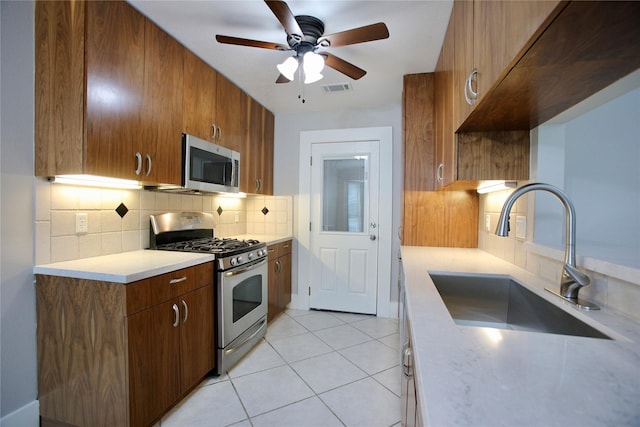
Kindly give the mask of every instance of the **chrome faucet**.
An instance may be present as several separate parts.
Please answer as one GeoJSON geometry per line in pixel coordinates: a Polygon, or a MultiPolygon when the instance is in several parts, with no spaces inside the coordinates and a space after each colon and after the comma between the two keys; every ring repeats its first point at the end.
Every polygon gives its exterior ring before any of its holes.
{"type": "Polygon", "coordinates": [[[496,231],[496,235],[506,237],[509,231],[509,216],[512,206],[519,197],[528,192],[536,190],[545,191],[551,193],[561,202],[565,209],[566,230],[565,255],[559,293],[551,289],[547,290],[567,300],[581,308],[589,310],[596,310],[600,308],[591,302],[583,300],[578,297],[579,290],[583,287],[589,285],[590,281],[589,277],[577,269],[576,265],[575,246],[576,225],[575,220],[575,211],[573,205],[564,192],[556,187],[549,184],[539,183],[532,183],[520,187],[514,190],[505,201],[504,205],[501,212],[496,231]]]}

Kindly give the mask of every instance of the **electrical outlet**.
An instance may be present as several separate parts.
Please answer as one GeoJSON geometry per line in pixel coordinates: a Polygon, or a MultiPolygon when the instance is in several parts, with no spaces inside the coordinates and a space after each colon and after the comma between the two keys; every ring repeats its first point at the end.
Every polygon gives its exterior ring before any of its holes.
{"type": "Polygon", "coordinates": [[[516,238],[519,239],[526,240],[526,216],[516,216],[516,238]]]}
{"type": "Polygon", "coordinates": [[[485,227],[486,231],[491,231],[491,219],[489,214],[485,214],[485,227]]]}
{"type": "Polygon", "coordinates": [[[237,211],[235,214],[235,223],[239,223],[240,219],[240,215],[237,211]]]}
{"type": "Polygon", "coordinates": [[[76,213],[75,218],[75,230],[76,234],[83,234],[88,232],[88,214],[86,213],[76,213]]]}

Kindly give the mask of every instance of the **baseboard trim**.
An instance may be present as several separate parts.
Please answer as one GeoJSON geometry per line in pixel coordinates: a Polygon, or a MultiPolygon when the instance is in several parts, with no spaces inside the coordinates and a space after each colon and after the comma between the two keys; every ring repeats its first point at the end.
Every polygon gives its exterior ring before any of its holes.
{"type": "Polygon", "coordinates": [[[34,401],[8,414],[0,419],[0,427],[39,427],[39,400],[34,400],[34,401]]]}

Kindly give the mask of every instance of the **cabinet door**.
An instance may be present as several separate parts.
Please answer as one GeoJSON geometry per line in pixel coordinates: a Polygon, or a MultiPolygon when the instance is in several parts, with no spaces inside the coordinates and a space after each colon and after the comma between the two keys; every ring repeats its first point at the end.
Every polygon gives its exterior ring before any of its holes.
{"type": "Polygon", "coordinates": [[[248,135],[241,153],[242,157],[241,166],[241,191],[255,194],[262,193],[260,180],[262,179],[263,165],[262,153],[263,143],[263,112],[264,108],[256,101],[252,98],[248,98],[248,135]]]}
{"type": "Polygon", "coordinates": [[[291,267],[291,255],[290,253],[279,258],[280,262],[280,271],[281,291],[279,303],[281,310],[284,310],[291,301],[291,290],[292,286],[291,267]]]}
{"type": "Polygon", "coordinates": [[[271,321],[279,312],[279,306],[278,265],[278,258],[270,258],[268,262],[268,321],[271,321]]]}
{"type": "MultiPolygon", "coordinates": [[[[465,86],[468,78],[474,67],[474,2],[470,0],[460,0],[454,2],[452,13],[454,46],[453,52],[454,56],[453,93],[453,120],[454,132],[461,125],[473,108],[467,101],[465,95],[465,86]]],[[[477,89],[477,85],[474,85],[474,89],[477,89]]],[[[491,25],[489,22],[484,25],[491,25]]]]}
{"type": "MultiPolygon", "coordinates": [[[[247,96],[243,91],[230,81],[218,73],[216,87],[216,122],[221,130],[221,136],[218,142],[221,145],[236,151],[242,152],[247,137],[248,119],[248,103],[247,96]]],[[[244,160],[241,155],[241,168],[244,160]]]]}
{"type": "Polygon", "coordinates": [[[213,137],[213,124],[215,124],[216,112],[216,90],[217,72],[198,57],[190,51],[185,49],[184,56],[184,79],[183,122],[184,132],[194,135],[202,139],[212,141],[213,137]]]}
{"type": "Polygon", "coordinates": [[[264,108],[263,123],[263,138],[262,161],[263,172],[262,173],[262,194],[273,195],[273,172],[274,150],[274,137],[275,119],[274,114],[270,111],[264,108]]]}
{"type": "Polygon", "coordinates": [[[138,148],[145,160],[140,180],[156,183],[180,184],[182,164],[181,149],[183,86],[183,47],[173,38],[149,20],[145,20],[145,74],[143,120],[141,124],[143,131],[138,148]]]}
{"type": "Polygon", "coordinates": [[[181,393],[185,393],[200,381],[215,365],[214,318],[214,297],[213,286],[209,285],[183,295],[179,297],[181,346],[180,345],[182,381],[181,393]]]}
{"type": "Polygon", "coordinates": [[[537,0],[511,1],[478,0],[474,1],[473,21],[473,62],[479,71],[477,83],[478,91],[477,104],[494,85],[504,77],[534,40],[533,36],[542,28],[545,21],[552,13],[560,1],[555,0],[545,1],[537,0]]]}
{"type": "Polygon", "coordinates": [[[136,179],[136,160],[134,144],[141,140],[140,121],[143,105],[145,45],[145,18],[125,2],[93,1],[86,3],[86,90],[86,108],[85,173],[106,176],[136,179]]]}
{"type": "Polygon", "coordinates": [[[435,155],[436,159],[435,182],[438,189],[455,181],[456,171],[456,144],[454,122],[454,64],[455,60],[454,55],[454,16],[452,15],[445,37],[434,79],[435,102],[436,140],[435,155]]]}
{"type": "Polygon", "coordinates": [[[142,311],[127,318],[129,351],[129,381],[130,403],[130,418],[132,426],[140,426],[149,425],[167,409],[177,398],[180,394],[180,356],[178,351],[180,343],[180,322],[179,315],[174,308],[175,302],[172,300],[142,311]]]}

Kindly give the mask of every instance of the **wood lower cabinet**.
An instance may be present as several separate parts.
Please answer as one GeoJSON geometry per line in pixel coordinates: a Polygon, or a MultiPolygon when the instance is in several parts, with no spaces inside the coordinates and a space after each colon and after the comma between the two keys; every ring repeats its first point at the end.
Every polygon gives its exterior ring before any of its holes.
{"type": "Polygon", "coordinates": [[[290,240],[284,242],[268,246],[269,265],[268,282],[268,322],[273,319],[287,307],[291,300],[292,279],[291,278],[291,251],[292,241],[290,240]]]}
{"type": "Polygon", "coordinates": [[[37,275],[36,284],[38,332],[38,378],[40,413],[43,425],[100,426],[148,426],[155,422],[193,388],[215,366],[213,264],[207,263],[132,283],[126,284],[37,275]]]}

